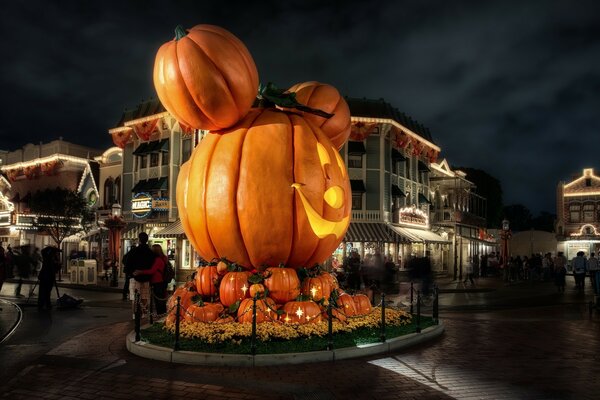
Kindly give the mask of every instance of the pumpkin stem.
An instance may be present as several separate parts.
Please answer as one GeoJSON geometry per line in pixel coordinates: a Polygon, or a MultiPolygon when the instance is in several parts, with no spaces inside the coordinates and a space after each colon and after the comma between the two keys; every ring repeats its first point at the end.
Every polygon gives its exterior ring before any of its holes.
{"type": "Polygon", "coordinates": [[[275,105],[284,108],[294,108],[304,112],[311,113],[327,119],[331,118],[334,114],[327,113],[321,110],[309,107],[300,103],[296,99],[296,94],[277,88],[273,83],[270,82],[266,85],[260,84],[258,96],[259,100],[259,106],[264,107],[275,105]]]}
{"type": "Polygon", "coordinates": [[[175,29],[175,40],[177,41],[181,39],[187,35],[187,33],[185,29],[180,25],[178,25],[175,29]]]}

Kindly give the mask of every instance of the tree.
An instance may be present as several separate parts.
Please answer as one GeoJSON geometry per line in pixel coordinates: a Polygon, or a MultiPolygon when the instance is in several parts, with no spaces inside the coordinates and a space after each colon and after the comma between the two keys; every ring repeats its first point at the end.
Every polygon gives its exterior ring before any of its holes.
{"type": "Polygon", "coordinates": [[[30,211],[38,216],[34,221],[34,225],[41,232],[47,233],[54,241],[59,249],[63,240],[67,237],[81,231],[89,229],[94,219],[94,215],[88,206],[87,202],[78,192],[58,187],[54,189],[47,189],[43,191],[39,191],[33,194],[30,201],[30,211]]]}
{"type": "Polygon", "coordinates": [[[453,167],[451,169],[463,171],[466,175],[466,179],[472,182],[476,185],[475,193],[487,199],[487,212],[486,219],[488,228],[500,228],[503,217],[503,208],[502,189],[500,181],[483,170],[467,167],[453,167]]]}
{"type": "Polygon", "coordinates": [[[529,209],[525,206],[521,204],[515,204],[504,207],[504,217],[509,221],[510,225],[510,229],[513,231],[522,231],[531,229],[533,227],[532,222],[533,217],[529,209]]]}

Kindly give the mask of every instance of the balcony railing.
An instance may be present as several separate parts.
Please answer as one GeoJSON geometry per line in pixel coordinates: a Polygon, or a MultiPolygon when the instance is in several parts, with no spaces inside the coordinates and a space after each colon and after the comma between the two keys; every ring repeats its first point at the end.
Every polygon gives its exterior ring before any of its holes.
{"type": "Polygon", "coordinates": [[[352,213],[352,221],[382,221],[381,216],[381,214],[379,210],[369,210],[363,211],[357,210],[353,210],[352,213]]]}

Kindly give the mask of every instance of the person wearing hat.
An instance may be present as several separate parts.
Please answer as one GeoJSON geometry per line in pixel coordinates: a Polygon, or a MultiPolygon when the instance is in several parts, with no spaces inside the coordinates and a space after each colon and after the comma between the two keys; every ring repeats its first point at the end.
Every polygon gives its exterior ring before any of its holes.
{"type": "Polygon", "coordinates": [[[55,275],[60,267],[59,249],[52,246],[47,246],[41,251],[42,259],[42,266],[38,276],[39,282],[38,310],[51,309],[52,305],[50,298],[51,292],[55,284],[55,275]]]}

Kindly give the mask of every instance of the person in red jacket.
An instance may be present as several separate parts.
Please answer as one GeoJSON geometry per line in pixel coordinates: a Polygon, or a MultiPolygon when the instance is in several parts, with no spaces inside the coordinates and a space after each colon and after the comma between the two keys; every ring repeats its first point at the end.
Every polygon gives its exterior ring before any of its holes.
{"type": "Polygon", "coordinates": [[[166,283],[163,278],[166,265],[168,261],[160,245],[154,244],[151,249],[155,253],[156,257],[151,268],[146,270],[136,270],[133,272],[133,276],[146,275],[151,275],[150,282],[155,305],[157,314],[166,314],[166,283]]]}

